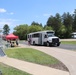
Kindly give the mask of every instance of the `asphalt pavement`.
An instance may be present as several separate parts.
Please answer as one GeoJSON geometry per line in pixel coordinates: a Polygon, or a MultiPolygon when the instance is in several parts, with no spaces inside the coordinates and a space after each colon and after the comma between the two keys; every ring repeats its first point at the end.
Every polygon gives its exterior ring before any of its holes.
{"type": "MultiPolygon", "coordinates": [[[[69,50],[76,50],[76,45],[68,44],[62,44],[61,42],[60,46],[56,47],[59,48],[69,50]]],[[[24,42],[20,42],[21,44],[28,45],[28,42],[26,41],[22,41],[24,42]]],[[[46,47],[45,45],[44,47],[46,47]]]]}
{"type": "Polygon", "coordinates": [[[58,59],[65,64],[68,69],[69,69],[70,75],[76,75],[76,52],[74,51],[69,50],[65,49],[63,49],[56,47],[51,47],[37,46],[32,46],[30,47],[41,51],[48,54],[53,56],[54,57],[58,59]]]}
{"type": "Polygon", "coordinates": [[[62,44],[58,47],[60,48],[70,50],[76,50],[76,45],[66,44],[62,44]]]}
{"type": "MultiPolygon", "coordinates": [[[[31,47],[39,50],[46,53],[55,57],[61,61],[66,65],[70,72],[70,75],[76,75],[76,52],[72,50],[76,50],[76,45],[72,45],[68,44],[70,45],[64,44],[62,44],[58,47],[53,47],[39,46],[31,46],[31,47]]],[[[27,42],[24,42],[22,43],[27,45],[27,42]]]]}

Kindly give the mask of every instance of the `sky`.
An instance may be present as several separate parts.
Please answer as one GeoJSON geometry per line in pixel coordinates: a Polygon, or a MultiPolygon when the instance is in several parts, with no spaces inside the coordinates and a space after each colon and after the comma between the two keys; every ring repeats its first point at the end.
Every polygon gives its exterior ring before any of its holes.
{"type": "Polygon", "coordinates": [[[45,25],[48,19],[51,15],[55,16],[56,13],[59,13],[61,16],[64,12],[68,13],[67,12],[73,13],[76,8],[76,0],[0,0],[0,29],[3,28],[4,25],[7,24],[9,25],[10,29],[10,33],[14,32],[13,31],[13,28],[21,24],[26,24],[30,25],[33,21],[40,23],[42,23],[42,25],[45,25]]]}

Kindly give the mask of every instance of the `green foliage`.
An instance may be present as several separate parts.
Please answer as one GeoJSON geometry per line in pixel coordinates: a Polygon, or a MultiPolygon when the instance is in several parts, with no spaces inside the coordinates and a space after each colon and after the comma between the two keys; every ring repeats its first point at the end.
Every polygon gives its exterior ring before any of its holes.
{"type": "Polygon", "coordinates": [[[20,37],[20,39],[26,39],[28,33],[35,32],[43,30],[54,30],[55,31],[55,35],[61,38],[71,38],[71,34],[72,32],[76,32],[76,10],[75,8],[74,14],[70,14],[69,12],[65,13],[64,12],[62,16],[58,13],[57,12],[55,16],[53,16],[51,15],[48,19],[46,25],[43,27],[41,23],[40,24],[37,22],[33,21],[29,27],[28,25],[26,26],[27,25],[23,26],[21,25],[17,27],[15,27],[15,29],[14,33],[20,37]]]}
{"type": "Polygon", "coordinates": [[[21,39],[26,39],[26,35],[28,34],[28,25],[26,24],[24,24],[22,25],[17,26],[13,29],[15,30],[13,33],[19,36],[19,40],[20,39],[23,40],[21,39]]]}
{"type": "Polygon", "coordinates": [[[60,28],[61,24],[61,18],[59,14],[57,13],[55,17],[51,16],[48,20],[47,22],[47,26],[50,26],[56,31],[60,28]]]}
{"type": "Polygon", "coordinates": [[[53,30],[51,26],[44,26],[43,30],[53,30]]]}
{"type": "Polygon", "coordinates": [[[40,31],[44,29],[40,26],[35,25],[31,25],[30,27],[29,25],[29,33],[34,32],[40,31]]]}
{"type": "Polygon", "coordinates": [[[55,17],[51,16],[50,16],[47,21],[47,26],[51,26],[52,28],[53,22],[53,18],[55,17]]]}
{"type": "Polygon", "coordinates": [[[59,13],[57,13],[54,18],[53,16],[49,17],[49,18],[47,22],[47,26],[51,26],[54,31],[55,31],[56,35],[59,35],[59,30],[61,27],[61,23],[62,25],[61,21],[61,17],[59,13]]]}
{"type": "Polygon", "coordinates": [[[60,29],[58,31],[60,35],[59,37],[62,38],[66,38],[64,36],[66,32],[66,29],[64,25],[61,25],[60,29]]]}
{"type": "Polygon", "coordinates": [[[47,66],[54,64],[58,64],[60,62],[58,60],[53,57],[46,54],[40,51],[34,49],[28,48],[13,48],[15,49],[10,49],[6,50],[6,54],[10,57],[16,58],[22,60],[31,62],[44,65],[49,65],[47,66]]]}
{"type": "Polygon", "coordinates": [[[34,21],[30,24],[33,25],[41,26],[42,28],[42,26],[41,22],[40,24],[34,21]]]}
{"type": "Polygon", "coordinates": [[[67,38],[71,37],[72,29],[73,19],[70,13],[67,13],[63,14],[63,23],[66,28],[65,38],[67,38]]]}
{"type": "MultiPolygon", "coordinates": [[[[55,16],[51,16],[48,18],[48,21],[47,21],[47,26],[49,26],[52,27],[52,29],[54,30],[56,35],[59,36],[60,38],[70,38],[71,36],[72,31],[75,31],[76,30],[76,28],[74,29],[75,26],[76,26],[76,24],[73,25],[73,18],[72,15],[68,12],[63,14],[61,17],[59,13],[57,13],[55,16]],[[73,30],[72,30],[73,27],[73,30]],[[73,26],[72,26],[73,25],[73,26]]],[[[74,19],[75,20],[74,22],[76,23],[75,21],[76,21],[75,19],[74,19]]]]}
{"type": "Polygon", "coordinates": [[[72,26],[73,32],[76,32],[76,8],[73,15],[74,22],[73,20],[73,25],[72,26]]]}
{"type": "Polygon", "coordinates": [[[23,25],[16,26],[14,29],[14,32],[13,33],[17,35],[18,35],[20,40],[26,40],[27,38],[27,34],[33,32],[35,32],[43,30],[43,27],[42,27],[38,25],[34,25],[28,26],[27,24],[23,24],[23,25]]]}
{"type": "Polygon", "coordinates": [[[8,24],[5,24],[3,28],[3,33],[4,35],[8,35],[9,33],[10,28],[9,28],[8,24]]]}

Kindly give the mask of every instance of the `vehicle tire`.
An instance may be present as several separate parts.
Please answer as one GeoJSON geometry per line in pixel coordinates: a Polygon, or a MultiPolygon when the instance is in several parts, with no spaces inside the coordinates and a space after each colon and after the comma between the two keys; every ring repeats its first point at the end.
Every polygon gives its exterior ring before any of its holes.
{"type": "Polygon", "coordinates": [[[58,43],[57,46],[60,46],[60,43],[58,43]]]}
{"type": "Polygon", "coordinates": [[[46,43],[44,41],[43,45],[46,46],[46,43]]]}
{"type": "Polygon", "coordinates": [[[33,41],[33,45],[35,45],[35,41],[33,41]]]}
{"type": "Polygon", "coordinates": [[[48,48],[50,45],[48,41],[47,44],[48,48]]]}

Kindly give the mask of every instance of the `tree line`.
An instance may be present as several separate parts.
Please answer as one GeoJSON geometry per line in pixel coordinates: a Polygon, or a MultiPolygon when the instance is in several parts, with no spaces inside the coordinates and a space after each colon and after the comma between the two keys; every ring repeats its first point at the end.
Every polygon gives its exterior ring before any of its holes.
{"type": "MultiPolygon", "coordinates": [[[[15,27],[13,32],[16,36],[17,34],[21,40],[22,40],[27,38],[27,34],[33,32],[41,31],[46,30],[54,30],[55,31],[55,35],[61,38],[71,38],[71,34],[72,32],[76,32],[76,10],[75,8],[74,13],[70,14],[69,12],[65,13],[65,12],[61,15],[58,13],[57,12],[55,16],[51,15],[48,19],[46,23],[46,25],[42,25],[42,23],[39,23],[34,21],[30,24],[32,25],[25,24],[22,24],[15,27]]],[[[6,34],[6,31],[8,35],[10,29],[9,28],[9,27],[7,27],[8,29],[7,30],[5,26],[8,24],[4,25],[3,30],[4,28],[3,34],[6,34]]]]}

